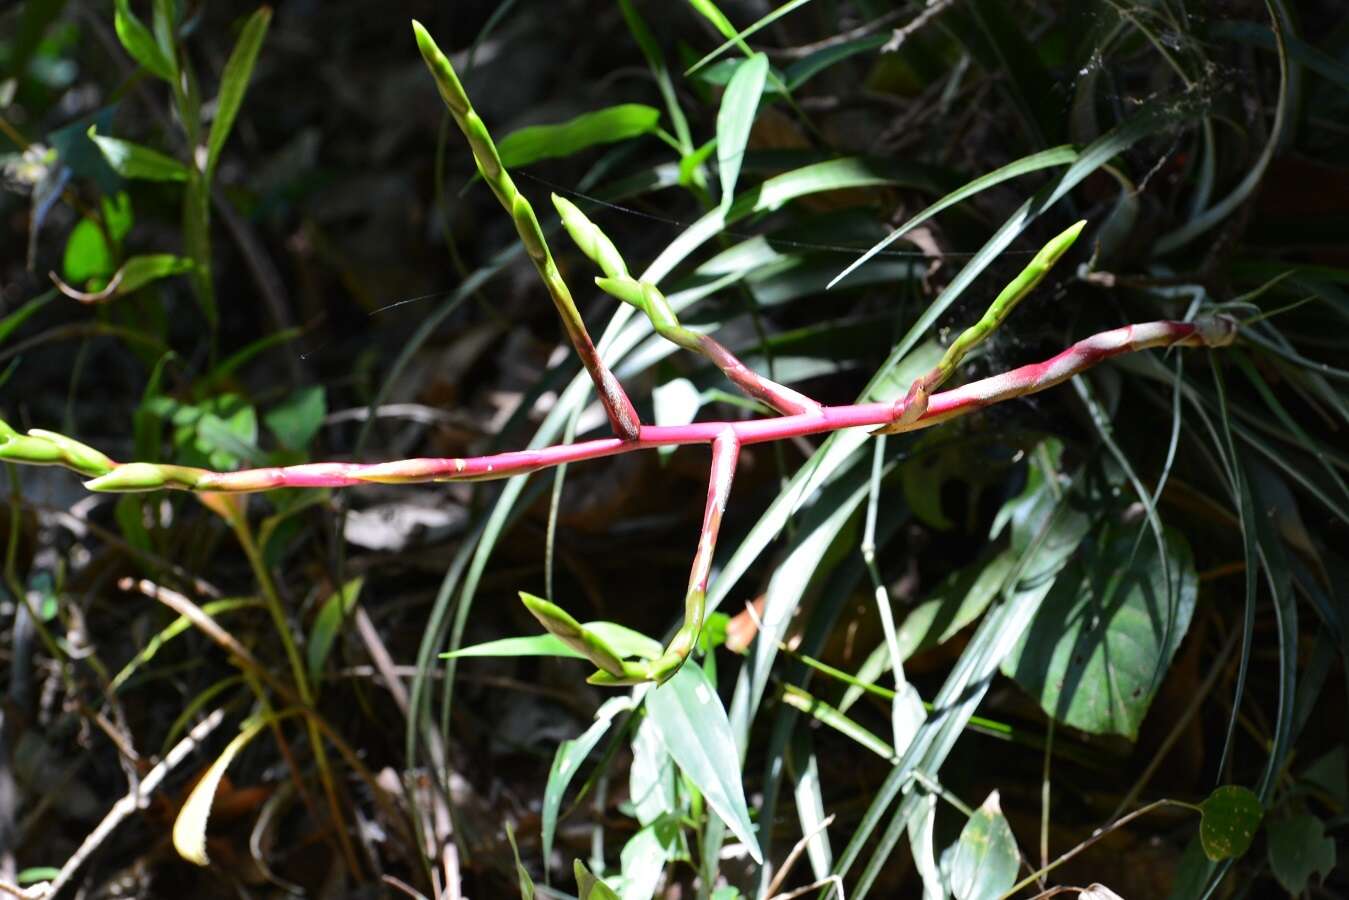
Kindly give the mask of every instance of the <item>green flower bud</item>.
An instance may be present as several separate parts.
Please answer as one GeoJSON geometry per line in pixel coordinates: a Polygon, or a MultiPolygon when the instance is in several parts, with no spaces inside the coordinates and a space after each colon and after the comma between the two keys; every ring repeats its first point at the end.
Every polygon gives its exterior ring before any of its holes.
{"type": "Polygon", "coordinates": [[[607,673],[616,676],[624,676],[624,663],[617,653],[597,635],[585,628],[572,616],[555,604],[525,592],[520,592],[521,601],[542,625],[547,630],[607,673]]]}
{"type": "Polygon", "coordinates": [[[99,476],[109,473],[116,464],[101,452],[82,443],[60,434],[38,429],[30,429],[29,433],[32,437],[46,440],[57,446],[63,453],[62,463],[86,476],[99,476]]]}

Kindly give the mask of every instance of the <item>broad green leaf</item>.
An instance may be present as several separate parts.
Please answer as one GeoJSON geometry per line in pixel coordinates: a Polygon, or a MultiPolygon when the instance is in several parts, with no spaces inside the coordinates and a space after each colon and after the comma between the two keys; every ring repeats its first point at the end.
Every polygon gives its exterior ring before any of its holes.
{"type": "Polygon", "coordinates": [[[507,820],[506,829],[508,841],[511,847],[516,871],[521,900],[535,900],[535,888],[531,877],[521,861],[512,825],[507,820]]]}
{"type": "Polygon", "coordinates": [[[1304,892],[1312,875],[1318,875],[1322,878],[1334,871],[1337,855],[1335,841],[1325,834],[1325,826],[1321,820],[1308,814],[1300,814],[1292,818],[1269,823],[1266,828],[1269,865],[1279,882],[1289,894],[1297,896],[1304,892]]]}
{"type": "Polygon", "coordinates": [[[1135,740],[1141,722],[1190,623],[1196,601],[1198,581],[1189,547],[1179,533],[1168,533],[1166,542],[1172,583],[1166,584],[1155,541],[1138,541],[1134,531],[1108,527],[1080,561],[1061,576],[1018,645],[1003,663],[1002,670],[1038,700],[1044,710],[1062,723],[1096,734],[1114,733],[1135,740]]]}
{"type": "Polygon", "coordinates": [[[127,259],[119,270],[120,276],[116,289],[118,295],[128,294],[156,280],[185,273],[193,267],[192,260],[170,254],[148,254],[133,256],[127,259]]]}
{"type": "Polygon", "coordinates": [[[558,815],[567,787],[590,753],[609,729],[615,716],[632,709],[633,703],[631,696],[622,696],[609,699],[597,710],[594,721],[587,730],[577,738],[561,742],[556,751],[545,788],[541,816],[541,840],[545,866],[551,856],[558,815]]]}
{"type": "Polygon", "coordinates": [[[201,777],[181,807],[172,829],[172,841],[177,852],[186,860],[200,866],[209,865],[205,843],[206,830],[216,791],[225,772],[235,756],[276,717],[258,718],[245,724],[201,777]]]}
{"type": "Polygon", "coordinates": [[[578,889],[578,900],[622,900],[619,896],[601,880],[591,873],[580,860],[576,860],[573,867],[578,889]]]}
{"type": "Polygon", "coordinates": [[[279,404],[263,415],[263,422],[285,447],[295,450],[305,449],[321,426],[327,411],[324,387],[319,386],[309,386],[296,391],[279,404]]]}
{"type": "Polygon", "coordinates": [[[750,134],[764,89],[768,72],[768,57],[762,53],[757,53],[739,64],[723,96],[717,115],[717,152],[721,191],[721,206],[728,209],[734,198],[734,192],[750,134]]]}
{"type": "Polygon", "coordinates": [[[642,828],[626,842],[620,854],[621,880],[619,891],[622,900],[651,900],[665,866],[678,852],[679,826],[672,820],[666,819],[642,828]]]}
{"type": "Polygon", "coordinates": [[[563,123],[551,125],[527,126],[504,136],[496,145],[503,165],[508,168],[525,166],[543,159],[567,157],[593,146],[623,141],[649,133],[658,126],[660,111],[648,105],[631,103],[613,106],[583,114],[563,123]]]}
{"type": "Polygon", "coordinates": [[[950,869],[951,888],[956,900],[996,900],[1013,885],[1019,864],[1019,856],[1014,836],[1000,808],[998,792],[994,791],[966,823],[954,848],[950,869]]]}
{"type": "Polygon", "coordinates": [[[629,771],[629,795],[637,821],[645,827],[665,816],[678,816],[681,812],[677,804],[674,763],[661,740],[658,730],[650,717],[644,716],[631,742],[633,758],[629,771]]]}
{"type": "Polygon", "coordinates": [[[714,687],[698,665],[685,665],[666,683],[647,693],[646,707],[665,746],[683,773],[699,790],[710,807],[747,847],[753,859],[762,865],[762,855],[750,821],[740,776],[739,756],[725,711],[714,687]]]}
{"type": "Polygon", "coordinates": [[[311,682],[318,683],[328,656],[342,627],[349,617],[356,604],[363,586],[363,577],[357,577],[348,581],[338,590],[332,593],[323,604],[312,627],[307,647],[307,665],[311,682]]]}
{"type": "Polygon", "coordinates": [[[98,224],[88,218],[82,218],[71,231],[65,247],[62,269],[65,281],[71,284],[83,285],[92,278],[101,278],[112,274],[114,267],[112,253],[98,224]]]}
{"type": "MultiPolygon", "coordinates": [[[[441,654],[441,658],[450,659],[473,657],[506,657],[557,656],[573,658],[584,658],[580,653],[570,648],[553,634],[500,639],[441,654]]],[[[658,641],[619,624],[605,621],[583,623],[587,629],[597,634],[612,648],[625,657],[652,659],[659,657],[663,649],[658,641]]]]}
{"type": "Polygon", "coordinates": [[[222,149],[229,135],[249,84],[255,63],[268,29],[272,13],[271,7],[262,6],[248,18],[223,70],[215,115],[209,135],[205,174],[208,182],[212,178],[222,149]]]}
{"type": "Polygon", "coordinates": [[[1259,827],[1264,811],[1259,798],[1250,790],[1240,786],[1226,785],[1215,789],[1201,805],[1201,817],[1199,836],[1205,855],[1212,861],[1239,858],[1246,853],[1259,827]]]}
{"type": "Polygon", "coordinates": [[[125,140],[97,135],[95,126],[90,126],[87,133],[89,137],[98,147],[113,170],[125,178],[158,181],[186,181],[190,172],[181,162],[149,148],[125,140]]]}
{"type": "Polygon", "coordinates": [[[163,53],[150,30],[136,17],[131,9],[129,0],[116,0],[114,19],[114,27],[119,40],[130,56],[151,73],[166,81],[172,82],[176,79],[175,63],[163,53]]]}

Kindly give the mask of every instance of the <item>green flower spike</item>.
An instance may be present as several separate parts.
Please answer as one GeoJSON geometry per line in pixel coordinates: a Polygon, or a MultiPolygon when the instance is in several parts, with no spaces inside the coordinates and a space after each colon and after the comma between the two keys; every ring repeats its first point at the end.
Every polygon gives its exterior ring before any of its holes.
{"type": "Polygon", "coordinates": [[[522,591],[519,595],[525,606],[547,630],[593,663],[604,672],[615,677],[625,676],[625,666],[620,656],[605,641],[582,625],[567,612],[551,602],[522,591]]]}

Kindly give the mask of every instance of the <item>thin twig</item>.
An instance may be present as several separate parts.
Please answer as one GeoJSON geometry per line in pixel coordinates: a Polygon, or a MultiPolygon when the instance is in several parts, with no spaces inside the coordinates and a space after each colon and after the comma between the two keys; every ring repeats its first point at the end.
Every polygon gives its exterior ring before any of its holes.
{"type": "Polygon", "coordinates": [[[44,896],[54,898],[67,886],[89,858],[112,834],[123,821],[145,805],[167,775],[186,759],[207,736],[219,726],[224,719],[224,708],[214,711],[194,727],[141,781],[138,789],[125,795],[115,803],[99,824],[85,839],[77,850],[66,862],[44,896]]]}

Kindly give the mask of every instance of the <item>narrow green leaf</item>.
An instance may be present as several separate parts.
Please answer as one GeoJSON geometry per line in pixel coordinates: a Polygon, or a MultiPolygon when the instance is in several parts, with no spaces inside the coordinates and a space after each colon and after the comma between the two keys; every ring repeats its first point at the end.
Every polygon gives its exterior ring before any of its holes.
{"type": "Polygon", "coordinates": [[[151,73],[164,80],[172,82],[176,76],[174,62],[163,53],[150,30],[136,17],[131,9],[129,0],[116,0],[114,19],[114,27],[119,40],[130,56],[151,73]]]}
{"type": "MultiPolygon", "coordinates": [[[[554,656],[574,658],[584,658],[582,654],[574,650],[553,634],[501,639],[441,654],[442,658],[554,656]]],[[[584,624],[586,629],[601,636],[608,645],[625,657],[655,659],[661,654],[662,648],[658,641],[619,624],[605,621],[596,621],[584,624]]]]}
{"type": "Polygon", "coordinates": [[[256,60],[269,27],[272,11],[269,6],[261,6],[246,22],[223,70],[215,115],[207,142],[208,150],[204,172],[208,183],[212,178],[222,149],[229,136],[248,87],[256,60]]]}
{"type": "Polygon", "coordinates": [[[998,791],[994,791],[966,823],[954,848],[950,866],[951,889],[956,900],[996,900],[1014,884],[1020,858],[1012,831],[1000,808],[998,791]]]}
{"type": "Polygon", "coordinates": [[[4,342],[12,333],[20,327],[33,315],[57,295],[56,290],[50,290],[26,302],[22,306],[0,319],[0,343],[4,342]]]}
{"type": "Polygon", "coordinates": [[[728,35],[724,43],[703,57],[685,71],[685,77],[690,76],[714,60],[732,46],[743,44],[746,38],[806,4],[812,0],[790,0],[765,15],[743,30],[728,35]]]}
{"type": "Polygon", "coordinates": [[[129,257],[123,264],[119,271],[121,276],[116,289],[118,295],[129,294],[151,282],[167,277],[175,276],[189,271],[193,265],[192,260],[170,254],[149,254],[129,257]]]}
{"type": "Polygon", "coordinates": [[[700,791],[707,803],[746,846],[755,861],[762,864],[762,855],[750,821],[740,777],[739,755],[725,711],[714,687],[700,667],[686,664],[669,681],[647,693],[646,708],[666,748],[685,775],[700,791]]]}
{"type": "Polygon", "coordinates": [[[721,190],[721,203],[723,208],[728,208],[733,200],[736,185],[751,131],[767,79],[769,61],[765,54],[757,53],[739,64],[724,94],[717,115],[717,151],[721,190]]]}
{"type": "Polygon", "coordinates": [[[560,124],[528,126],[505,135],[496,145],[502,164],[508,168],[525,166],[540,160],[567,157],[594,146],[618,142],[647,134],[656,129],[660,116],[659,109],[643,104],[628,103],[588,112],[560,124]]]}
{"type": "Polygon", "coordinates": [[[87,135],[96,144],[111,167],[120,175],[127,178],[157,181],[187,181],[189,172],[186,166],[174,159],[149,148],[128,141],[97,135],[95,126],[90,126],[87,135]]]}
{"type": "Polygon", "coordinates": [[[337,637],[355,606],[363,586],[363,577],[357,577],[347,582],[327,598],[319,612],[312,627],[307,647],[307,664],[311,682],[318,683],[326,660],[337,637]]]}
{"type": "Polygon", "coordinates": [[[1225,785],[1215,789],[1201,805],[1201,818],[1199,835],[1205,855],[1212,861],[1239,858],[1246,853],[1259,827],[1264,811],[1259,798],[1250,790],[1241,786],[1225,785]]]}
{"type": "Polygon", "coordinates": [[[861,746],[884,759],[892,761],[896,758],[894,747],[830,705],[796,686],[788,684],[784,686],[782,698],[784,703],[805,713],[817,721],[848,737],[861,746]]]}
{"type": "Polygon", "coordinates": [[[1035,171],[1073,163],[1078,158],[1078,151],[1070,146],[1064,145],[1029,155],[976,178],[922,210],[869,249],[850,264],[829,283],[828,287],[832,288],[858,268],[864,265],[884,249],[923,222],[949,207],[1009,179],[1035,171]]]}
{"type": "Polygon", "coordinates": [[[508,841],[511,847],[516,871],[521,900],[535,900],[535,888],[531,877],[521,861],[517,844],[511,823],[507,820],[506,829],[508,841]]]}
{"type": "Polygon", "coordinates": [[[568,786],[590,753],[607,732],[616,716],[632,709],[633,703],[630,695],[610,698],[597,710],[594,721],[587,730],[577,738],[561,742],[556,751],[545,788],[541,813],[541,841],[545,866],[551,857],[559,810],[568,786]]]}

